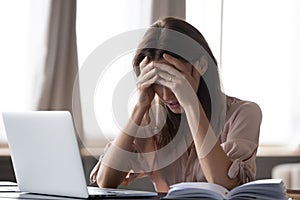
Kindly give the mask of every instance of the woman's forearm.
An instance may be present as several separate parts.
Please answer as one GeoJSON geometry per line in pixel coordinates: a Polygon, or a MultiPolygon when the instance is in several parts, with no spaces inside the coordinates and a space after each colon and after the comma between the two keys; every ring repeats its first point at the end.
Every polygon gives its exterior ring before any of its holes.
{"type": "MultiPolygon", "coordinates": [[[[141,105],[136,105],[133,110],[131,117],[131,122],[129,122],[125,128],[115,139],[112,144],[113,145],[125,151],[133,152],[133,142],[135,138],[134,134],[138,132],[138,130],[141,125],[146,112],[148,112],[149,108],[141,105]]],[[[109,166],[102,164],[97,175],[97,183],[99,187],[111,188],[115,188],[119,186],[122,182],[128,173],[128,171],[120,171],[109,166]]],[[[117,160],[119,164],[121,159],[124,163],[128,162],[128,159],[121,156],[118,156],[118,152],[112,152],[117,148],[113,148],[110,152],[111,155],[104,155],[108,156],[109,162],[113,162],[117,160]]],[[[121,165],[119,168],[122,169],[121,165]]]]}
{"type": "Polygon", "coordinates": [[[185,107],[185,111],[194,142],[199,161],[204,174],[208,182],[216,183],[224,186],[229,189],[234,187],[240,183],[237,178],[231,180],[227,174],[232,162],[223,150],[220,144],[219,138],[217,138],[213,130],[199,101],[197,100],[198,104],[191,105],[186,108],[185,107]]]}

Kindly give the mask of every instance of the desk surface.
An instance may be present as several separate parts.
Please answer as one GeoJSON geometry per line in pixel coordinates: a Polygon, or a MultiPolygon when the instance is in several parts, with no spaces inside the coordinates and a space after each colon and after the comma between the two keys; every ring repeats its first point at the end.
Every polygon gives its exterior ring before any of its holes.
{"type": "MultiPolygon", "coordinates": [[[[12,182],[6,181],[0,181],[0,200],[9,199],[25,199],[23,200],[33,199],[31,200],[37,199],[58,200],[56,199],[63,200],[69,200],[76,199],[78,200],[78,198],[63,197],[46,195],[37,194],[33,194],[25,192],[21,192],[17,186],[17,184],[12,182]]],[[[130,198],[132,197],[126,197],[116,198],[112,197],[108,198],[92,198],[95,199],[111,199],[109,200],[116,199],[124,199],[128,200],[132,199],[137,200],[141,199],[157,200],[162,199],[160,198],[166,195],[164,194],[158,194],[158,196],[154,197],[141,197],[143,198],[136,197],[130,198]]]]}
{"type": "Polygon", "coordinates": [[[292,198],[294,200],[300,200],[300,190],[292,190],[288,189],[287,191],[288,197],[292,198]]]}
{"type": "MultiPolygon", "coordinates": [[[[77,199],[78,200],[78,198],[67,198],[55,196],[43,195],[31,194],[18,191],[14,192],[15,189],[16,191],[16,184],[14,184],[10,182],[6,182],[0,181],[0,200],[9,199],[22,199],[26,200],[31,199],[45,199],[52,200],[56,199],[65,200],[77,199]]],[[[287,192],[287,196],[290,197],[291,200],[300,200],[300,190],[292,190],[288,189],[287,192]]],[[[156,197],[146,198],[152,200],[158,200],[166,194],[160,194],[156,197]]],[[[139,198],[132,198],[135,200],[139,200],[139,198]]],[[[131,198],[126,198],[126,200],[128,200],[131,198]]],[[[111,199],[111,200],[116,198],[108,198],[111,199]]],[[[118,198],[121,199],[125,199],[123,198],[118,198]]],[[[141,198],[141,199],[145,199],[145,198],[141,198]]]]}
{"type": "MultiPolygon", "coordinates": [[[[80,200],[77,198],[61,197],[55,196],[37,195],[38,194],[20,193],[22,192],[16,193],[11,193],[13,192],[8,193],[0,192],[0,200],[14,199],[29,200],[29,199],[34,200],[74,200],[80,200]]],[[[153,200],[159,200],[162,198],[158,197],[152,197],[150,198],[134,198],[131,200],[148,200],[146,199],[153,200]]],[[[122,199],[123,200],[125,199],[128,200],[132,199],[130,198],[125,197],[117,199],[118,198],[108,198],[106,199],[112,200],[118,200],[122,199]]],[[[106,198],[98,198],[100,199],[104,199],[106,198]]],[[[97,198],[92,198],[96,200],[97,198]]]]}

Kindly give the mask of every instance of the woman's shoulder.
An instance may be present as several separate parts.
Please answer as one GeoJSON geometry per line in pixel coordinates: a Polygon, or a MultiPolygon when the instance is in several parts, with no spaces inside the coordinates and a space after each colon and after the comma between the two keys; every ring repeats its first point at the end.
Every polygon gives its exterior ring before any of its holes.
{"type": "Polygon", "coordinates": [[[235,115],[244,115],[253,117],[257,119],[260,119],[262,116],[262,112],[260,106],[255,102],[247,100],[243,100],[236,97],[228,96],[226,96],[227,104],[227,118],[230,118],[230,116],[235,115]]]}
{"type": "Polygon", "coordinates": [[[227,107],[226,118],[222,136],[222,143],[228,140],[234,140],[238,138],[243,138],[251,141],[257,144],[261,122],[262,122],[262,112],[258,104],[254,102],[246,100],[242,100],[238,98],[234,97],[227,96],[227,107]]]}

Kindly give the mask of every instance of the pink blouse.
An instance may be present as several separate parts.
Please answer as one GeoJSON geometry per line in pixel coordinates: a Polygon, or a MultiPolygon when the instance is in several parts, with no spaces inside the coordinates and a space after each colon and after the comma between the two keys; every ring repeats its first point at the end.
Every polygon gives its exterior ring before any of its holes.
{"type": "MultiPolygon", "coordinates": [[[[256,169],[256,165],[255,161],[258,144],[260,127],[262,116],[261,110],[258,105],[252,102],[242,100],[232,97],[227,96],[227,108],[224,128],[220,136],[220,142],[224,151],[233,162],[228,172],[228,177],[233,178],[238,177],[241,183],[244,183],[255,179],[256,169]]],[[[170,185],[181,182],[195,182],[206,181],[205,177],[201,168],[193,142],[190,147],[177,159],[173,162],[165,167],[150,172],[142,173],[136,173],[133,171],[129,172],[128,178],[123,182],[126,184],[139,177],[149,176],[158,192],[166,192],[170,185]]],[[[145,152],[145,148],[148,148],[148,152],[157,148],[157,138],[153,137],[146,142],[139,142],[137,139],[133,145],[136,152],[145,152]]],[[[144,166],[143,162],[149,162],[149,160],[146,161],[140,158],[137,163],[134,163],[136,169],[139,165],[139,163],[144,166]]],[[[151,162],[155,162],[155,158],[153,158],[151,162]]],[[[97,166],[94,168],[99,168],[100,162],[97,166]]],[[[99,170],[94,169],[92,173],[99,170]]]]}

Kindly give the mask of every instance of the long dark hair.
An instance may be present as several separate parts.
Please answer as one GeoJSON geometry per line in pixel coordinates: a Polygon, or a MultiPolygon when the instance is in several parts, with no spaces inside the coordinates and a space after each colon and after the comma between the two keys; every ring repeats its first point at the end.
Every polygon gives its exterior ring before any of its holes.
{"type": "MultiPolygon", "coordinates": [[[[197,95],[208,119],[210,121],[212,112],[211,105],[212,103],[211,98],[218,98],[221,92],[220,79],[216,60],[208,44],[202,34],[194,27],[192,25],[181,19],[172,17],[167,17],[158,20],[147,30],[137,50],[133,60],[133,64],[137,77],[140,74],[139,65],[146,55],[152,60],[156,60],[157,61],[163,59],[163,53],[167,53],[186,62],[190,62],[192,64],[197,60],[199,60],[204,54],[208,59],[208,69],[201,77],[197,93],[197,95]],[[209,84],[210,88],[207,88],[209,84]]],[[[159,148],[170,142],[175,136],[179,127],[181,119],[181,114],[175,114],[166,106],[165,106],[167,113],[167,120],[161,132],[161,136],[159,142],[159,148]]]]}

